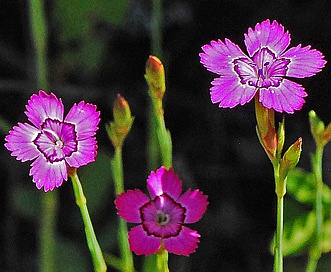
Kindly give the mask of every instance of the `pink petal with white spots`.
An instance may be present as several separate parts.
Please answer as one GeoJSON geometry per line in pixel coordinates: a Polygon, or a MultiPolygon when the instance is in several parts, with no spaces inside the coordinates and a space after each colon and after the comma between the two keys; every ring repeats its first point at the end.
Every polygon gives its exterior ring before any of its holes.
{"type": "Polygon", "coordinates": [[[248,52],[250,56],[253,56],[256,51],[263,48],[263,47],[267,47],[271,50],[278,56],[289,46],[290,42],[290,35],[288,31],[284,32],[284,27],[275,20],[270,24],[270,19],[256,24],[254,30],[251,28],[248,29],[248,33],[244,34],[246,47],[248,52]]]}
{"type": "Polygon", "coordinates": [[[243,105],[250,101],[254,96],[257,90],[256,88],[247,84],[244,85],[239,82],[239,78],[236,76],[231,77],[223,77],[217,78],[212,81],[212,85],[214,85],[210,90],[211,99],[213,103],[220,103],[219,106],[221,107],[228,108],[226,107],[232,108],[239,104],[243,105]]]}
{"type": "Polygon", "coordinates": [[[74,104],[70,110],[65,118],[65,122],[68,122],[74,124],[76,129],[77,135],[77,140],[86,139],[86,138],[94,136],[98,128],[100,112],[96,110],[96,106],[91,104],[86,103],[82,100],[78,105],[74,104]]]}
{"type": "Polygon", "coordinates": [[[164,239],[164,246],[165,248],[168,252],[180,255],[188,256],[196,250],[200,235],[194,230],[191,229],[184,226],[183,226],[181,231],[179,235],[177,236],[164,239]]]}
{"type": "Polygon", "coordinates": [[[194,223],[201,219],[202,215],[205,213],[208,202],[207,200],[208,196],[204,195],[201,191],[197,190],[191,191],[193,190],[189,189],[183,195],[182,194],[178,200],[178,201],[186,210],[184,223],[194,223]]]}
{"type": "Polygon", "coordinates": [[[321,70],[325,65],[328,62],[322,58],[324,58],[323,54],[319,51],[314,49],[310,49],[310,46],[302,47],[300,43],[298,46],[291,48],[282,55],[282,57],[290,59],[290,62],[288,66],[287,76],[301,78],[308,77],[312,76],[321,71],[321,70]]]}
{"type": "Polygon", "coordinates": [[[34,159],[41,154],[37,147],[33,143],[33,141],[37,136],[40,131],[34,127],[29,124],[25,123],[18,123],[18,126],[14,126],[14,127],[5,138],[6,141],[5,146],[8,150],[12,151],[11,155],[17,157],[17,160],[21,160],[23,162],[34,159]]]}
{"type": "Polygon", "coordinates": [[[70,167],[77,168],[79,167],[87,164],[94,161],[97,154],[97,143],[95,138],[86,138],[88,139],[78,141],[77,146],[77,151],[73,152],[70,156],[65,158],[70,167]]]}
{"type": "Polygon", "coordinates": [[[305,101],[303,97],[307,96],[306,92],[304,92],[304,88],[300,85],[292,81],[285,79],[284,78],[279,87],[271,87],[267,89],[261,89],[259,95],[259,101],[268,109],[272,108],[279,112],[283,112],[284,111],[288,113],[292,113],[296,110],[301,109],[305,101]]]}
{"type": "Polygon", "coordinates": [[[143,228],[141,224],[131,229],[128,234],[129,236],[129,240],[130,250],[134,252],[134,253],[138,255],[142,255],[143,254],[147,256],[151,254],[155,254],[159,248],[161,243],[161,238],[151,235],[149,236],[143,228]]]}
{"type": "Polygon", "coordinates": [[[200,58],[200,62],[210,71],[217,74],[222,75],[231,75],[234,73],[233,68],[233,60],[240,57],[247,57],[238,46],[226,38],[224,44],[221,40],[215,41],[211,41],[210,45],[204,45],[201,49],[205,52],[199,54],[200,58]]]}
{"type": "Polygon", "coordinates": [[[163,166],[160,168],[155,172],[152,171],[150,175],[147,180],[147,188],[149,192],[152,199],[165,193],[175,200],[177,200],[182,190],[182,183],[174,172],[175,171],[171,168],[167,171],[163,166]]]}
{"type": "Polygon", "coordinates": [[[30,176],[33,176],[33,182],[36,183],[37,188],[40,189],[44,186],[44,191],[46,192],[50,190],[52,191],[55,187],[59,187],[62,184],[63,180],[67,180],[68,176],[67,175],[67,168],[66,164],[64,160],[57,162],[51,163],[46,161],[43,156],[39,156],[31,165],[30,176]]]}
{"type": "Polygon", "coordinates": [[[115,200],[115,204],[118,211],[118,215],[128,222],[135,223],[140,223],[141,221],[140,211],[139,210],[142,206],[150,201],[148,197],[142,192],[138,189],[134,189],[136,190],[128,190],[128,191],[117,196],[117,199],[115,200]]]}
{"type": "Polygon", "coordinates": [[[48,118],[56,120],[63,121],[63,117],[64,107],[61,100],[56,97],[53,93],[49,94],[45,93],[44,91],[40,90],[38,94],[33,94],[28,102],[28,104],[26,107],[27,111],[25,113],[27,116],[29,121],[33,124],[39,129],[44,121],[48,118]]]}

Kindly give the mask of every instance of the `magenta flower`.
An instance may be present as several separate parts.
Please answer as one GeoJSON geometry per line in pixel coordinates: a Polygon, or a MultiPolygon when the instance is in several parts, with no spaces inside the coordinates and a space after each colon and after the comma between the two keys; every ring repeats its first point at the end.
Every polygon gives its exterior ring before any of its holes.
{"type": "Polygon", "coordinates": [[[168,170],[161,166],[154,174],[153,170],[147,180],[147,188],[152,200],[138,189],[128,191],[119,195],[115,202],[119,215],[128,222],[141,224],[131,229],[129,233],[129,239],[130,249],[139,255],[143,254],[147,255],[154,254],[163,246],[167,251],[175,254],[189,256],[190,253],[195,252],[200,235],[195,231],[182,224],[197,222],[201,218],[205,211],[208,203],[207,198],[203,193],[198,190],[187,190],[184,194],[180,195],[182,190],[182,183],[172,169],[168,170]]]}
{"type": "Polygon", "coordinates": [[[284,27],[276,21],[270,23],[269,19],[261,23],[257,23],[254,30],[249,28],[244,40],[249,56],[249,57],[235,44],[228,39],[223,42],[221,40],[215,41],[211,41],[210,45],[205,45],[201,48],[205,53],[200,53],[201,63],[210,71],[221,76],[212,81],[211,96],[212,103],[220,103],[219,107],[227,107],[231,108],[239,104],[242,105],[248,102],[258,93],[260,102],[267,108],[282,112],[292,113],[302,107],[306,93],[301,85],[294,82],[288,78],[302,78],[312,76],[319,72],[325,66],[326,62],[323,55],[320,51],[314,49],[310,49],[310,46],[302,47],[300,44],[285,51],[290,43],[290,35],[288,31],[284,32],[284,27]]]}
{"type": "Polygon", "coordinates": [[[33,178],[33,181],[38,189],[44,187],[44,191],[52,190],[62,184],[63,180],[67,180],[68,176],[68,167],[76,168],[94,161],[97,153],[97,143],[95,138],[95,134],[98,128],[99,118],[100,112],[96,111],[96,106],[82,101],[77,105],[75,103],[64,119],[64,107],[61,99],[59,99],[53,94],[48,94],[41,90],[38,95],[34,93],[28,102],[26,114],[29,120],[33,125],[26,123],[20,123],[11,130],[4,140],[8,141],[5,145],[8,150],[12,151],[11,155],[16,157],[23,162],[30,160],[34,160],[31,165],[30,174],[33,178]]]}

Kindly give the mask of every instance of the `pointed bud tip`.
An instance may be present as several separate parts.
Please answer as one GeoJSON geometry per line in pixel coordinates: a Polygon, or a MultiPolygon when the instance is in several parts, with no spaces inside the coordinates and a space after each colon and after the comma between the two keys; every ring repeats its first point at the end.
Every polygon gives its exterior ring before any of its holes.
{"type": "Polygon", "coordinates": [[[157,56],[150,55],[148,60],[146,64],[146,70],[158,71],[163,68],[163,65],[159,58],[155,57],[157,56]]]}

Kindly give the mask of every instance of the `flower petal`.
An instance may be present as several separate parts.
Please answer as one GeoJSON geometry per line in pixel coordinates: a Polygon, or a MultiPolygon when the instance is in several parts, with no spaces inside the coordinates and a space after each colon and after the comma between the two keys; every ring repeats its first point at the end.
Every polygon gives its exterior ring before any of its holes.
{"type": "Polygon", "coordinates": [[[159,248],[161,243],[161,238],[147,235],[141,224],[131,229],[128,234],[129,238],[130,250],[134,252],[138,255],[142,255],[142,254],[146,255],[155,254],[159,248]]]}
{"type": "Polygon", "coordinates": [[[149,192],[152,199],[165,193],[175,200],[177,200],[182,190],[182,182],[174,172],[175,171],[171,168],[167,171],[162,165],[162,167],[158,169],[155,173],[152,171],[147,180],[147,188],[149,192]]]}
{"type": "Polygon", "coordinates": [[[34,127],[27,123],[21,124],[23,123],[18,123],[18,126],[14,126],[14,127],[5,138],[6,141],[5,146],[8,150],[12,151],[11,155],[17,157],[17,160],[21,160],[23,162],[34,159],[41,154],[37,148],[33,141],[37,136],[40,131],[34,127]]]}
{"type": "Polygon", "coordinates": [[[57,98],[53,93],[49,94],[45,93],[44,91],[40,90],[38,96],[37,94],[33,94],[28,102],[28,104],[26,107],[27,111],[25,112],[30,122],[34,124],[38,128],[40,128],[44,121],[48,118],[55,120],[63,121],[63,117],[64,107],[62,103],[62,100],[57,98]]]}
{"type": "Polygon", "coordinates": [[[115,204],[118,211],[118,215],[122,217],[125,220],[132,223],[139,223],[141,222],[141,218],[139,209],[150,201],[148,197],[141,191],[138,189],[134,189],[136,190],[129,190],[117,196],[117,199],[115,200],[115,204]]]}
{"type": "Polygon", "coordinates": [[[164,239],[164,246],[166,250],[171,253],[188,256],[192,253],[194,252],[197,247],[197,242],[198,244],[200,235],[195,231],[191,229],[184,226],[183,225],[182,230],[178,236],[168,238],[164,239]]]}
{"type": "Polygon", "coordinates": [[[270,87],[267,89],[260,89],[259,97],[259,101],[268,109],[272,108],[279,112],[283,112],[284,111],[288,113],[292,113],[296,110],[301,109],[305,101],[303,97],[307,96],[306,92],[304,92],[304,88],[300,85],[287,79],[284,79],[278,87],[270,87]]]}
{"type": "Polygon", "coordinates": [[[237,77],[222,77],[217,78],[212,81],[213,86],[210,90],[211,99],[213,103],[220,103],[219,106],[220,107],[228,108],[226,107],[232,108],[239,104],[243,105],[251,100],[255,94],[257,89],[253,86],[250,86],[247,84],[242,85],[237,77]]]}
{"type": "Polygon", "coordinates": [[[308,77],[312,76],[321,71],[321,70],[325,65],[328,62],[322,58],[324,58],[323,54],[319,51],[314,49],[310,49],[310,46],[302,47],[300,43],[298,46],[291,48],[282,55],[282,57],[291,59],[288,67],[287,76],[301,78],[308,77]]]}
{"type": "Polygon", "coordinates": [[[72,153],[71,156],[65,158],[70,167],[77,168],[79,167],[87,164],[94,161],[97,154],[97,143],[95,137],[90,137],[92,138],[86,138],[88,139],[78,141],[77,146],[77,151],[72,153]]]}
{"type": "Polygon", "coordinates": [[[184,223],[192,223],[196,222],[201,219],[202,215],[206,212],[206,208],[209,202],[207,200],[208,196],[204,195],[201,191],[197,190],[191,191],[193,190],[189,189],[178,199],[178,203],[180,203],[186,210],[184,223]]]}
{"type": "Polygon", "coordinates": [[[98,128],[100,112],[96,110],[96,106],[82,101],[78,105],[74,104],[70,110],[65,118],[65,121],[74,124],[77,134],[77,140],[86,139],[86,138],[94,136],[98,128]]]}
{"type": "Polygon", "coordinates": [[[275,20],[270,24],[270,19],[256,24],[255,29],[249,28],[247,34],[244,34],[246,47],[248,52],[250,56],[253,56],[256,51],[264,47],[267,47],[274,52],[277,56],[283,52],[287,48],[290,43],[290,35],[288,31],[284,32],[284,27],[275,20]]]}
{"type": "Polygon", "coordinates": [[[67,175],[67,167],[64,160],[52,163],[46,161],[46,160],[43,156],[39,156],[31,165],[30,176],[33,176],[33,182],[36,183],[37,188],[40,189],[44,186],[44,191],[52,190],[56,187],[58,187],[62,184],[63,180],[67,180],[68,176],[67,175]]]}
{"type": "Polygon", "coordinates": [[[234,73],[233,68],[233,60],[240,57],[247,58],[247,57],[238,46],[226,38],[224,44],[221,40],[215,41],[211,41],[210,45],[204,45],[201,49],[205,52],[199,54],[200,58],[200,62],[210,71],[220,75],[228,75],[234,73]]]}

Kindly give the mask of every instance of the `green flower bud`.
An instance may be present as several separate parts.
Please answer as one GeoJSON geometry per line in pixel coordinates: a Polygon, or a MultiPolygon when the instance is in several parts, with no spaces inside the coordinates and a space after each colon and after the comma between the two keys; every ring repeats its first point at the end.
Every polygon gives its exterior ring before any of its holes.
{"type": "Polygon", "coordinates": [[[165,74],[164,67],[162,63],[157,57],[153,56],[149,56],[149,58],[146,64],[146,71],[145,78],[149,87],[149,93],[152,97],[153,98],[158,99],[162,99],[165,92],[166,87],[165,84],[165,74]]]}
{"type": "Polygon", "coordinates": [[[285,153],[280,163],[280,170],[281,180],[285,180],[289,171],[295,168],[297,164],[299,161],[302,149],[302,138],[300,137],[295,143],[291,145],[285,153]]]}
{"type": "Polygon", "coordinates": [[[109,137],[112,142],[112,143],[115,148],[118,147],[122,146],[124,141],[132,126],[134,119],[135,118],[131,116],[131,111],[128,103],[119,93],[114,103],[113,113],[114,119],[114,121],[109,123],[109,125],[106,125],[106,129],[109,137]]]}

